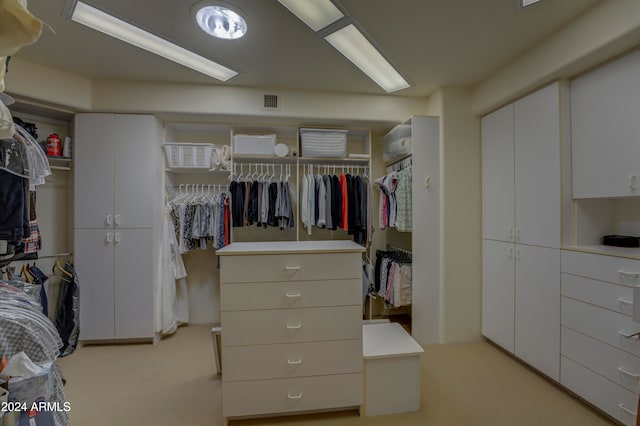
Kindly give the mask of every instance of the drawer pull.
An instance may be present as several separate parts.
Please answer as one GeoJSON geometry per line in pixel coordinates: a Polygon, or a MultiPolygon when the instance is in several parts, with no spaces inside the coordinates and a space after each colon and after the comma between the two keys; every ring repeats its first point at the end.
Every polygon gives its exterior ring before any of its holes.
{"type": "Polygon", "coordinates": [[[623,367],[619,367],[618,370],[625,375],[630,377],[636,380],[640,380],[640,375],[631,373],[631,372],[626,371],[623,367]]]}
{"type": "Polygon", "coordinates": [[[633,338],[637,338],[640,336],[640,332],[634,333],[627,333],[621,330],[617,332],[619,333],[618,334],[626,338],[627,339],[633,338]]]}
{"type": "Polygon", "coordinates": [[[288,393],[288,399],[293,399],[293,400],[297,399],[301,399],[303,395],[302,392],[300,392],[296,394],[288,393]]]}
{"type": "Polygon", "coordinates": [[[631,301],[626,300],[622,298],[620,298],[618,299],[619,303],[629,305],[633,305],[633,302],[631,301]]]}
{"type": "Polygon", "coordinates": [[[301,293],[299,292],[288,292],[287,294],[286,292],[286,297],[289,298],[297,298],[301,296],[301,293]]]}
{"type": "Polygon", "coordinates": [[[634,278],[637,279],[640,275],[638,272],[628,272],[620,270],[618,270],[618,273],[621,275],[634,278]]]}
{"type": "Polygon", "coordinates": [[[288,329],[300,329],[302,326],[301,322],[296,324],[287,324],[286,327],[288,329]]]}
{"type": "Polygon", "coordinates": [[[299,265],[295,266],[285,266],[285,270],[291,271],[296,270],[300,270],[301,268],[301,266],[299,265]]]}
{"type": "Polygon", "coordinates": [[[298,365],[302,363],[302,358],[297,359],[299,360],[293,361],[288,359],[287,362],[288,365],[298,365]]]}
{"type": "Polygon", "coordinates": [[[618,404],[618,407],[625,412],[633,416],[637,416],[637,412],[634,412],[625,407],[623,403],[619,403],[621,404],[618,404]]]}

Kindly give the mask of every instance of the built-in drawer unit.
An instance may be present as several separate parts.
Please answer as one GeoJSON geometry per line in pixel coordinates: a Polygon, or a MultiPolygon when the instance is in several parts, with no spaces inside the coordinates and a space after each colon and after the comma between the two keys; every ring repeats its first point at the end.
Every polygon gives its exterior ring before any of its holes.
{"type": "Polygon", "coordinates": [[[634,426],[636,423],[636,409],[638,402],[638,395],[596,373],[589,369],[563,356],[561,359],[561,383],[583,398],[599,408],[622,423],[628,426],[634,426]]]}
{"type": "Polygon", "coordinates": [[[640,387],[640,341],[636,333],[640,333],[640,324],[633,321],[633,286],[637,285],[640,269],[640,260],[566,250],[562,250],[561,361],[561,384],[624,424],[635,425],[638,394],[640,387]]]}
{"type": "Polygon", "coordinates": [[[223,414],[224,418],[358,407],[362,404],[363,381],[362,315],[362,247],[349,241],[234,243],[216,252],[221,256],[221,326],[223,414]]]}
{"type": "Polygon", "coordinates": [[[226,417],[258,415],[300,411],[321,410],[331,407],[336,408],[359,406],[362,402],[362,391],[363,383],[362,372],[352,374],[328,375],[283,379],[223,382],[223,412],[226,417]]]}

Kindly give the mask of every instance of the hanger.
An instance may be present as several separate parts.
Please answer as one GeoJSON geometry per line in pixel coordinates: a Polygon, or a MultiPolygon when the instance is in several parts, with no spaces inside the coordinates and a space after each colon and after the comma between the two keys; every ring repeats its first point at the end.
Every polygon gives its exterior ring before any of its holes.
{"type": "Polygon", "coordinates": [[[65,275],[70,278],[73,278],[73,275],[67,271],[60,265],[60,261],[58,260],[56,260],[52,269],[52,270],[55,274],[55,269],[57,268],[65,275]]]}
{"type": "Polygon", "coordinates": [[[27,283],[32,284],[34,280],[34,278],[30,273],[27,264],[23,264],[22,269],[22,276],[23,276],[27,283]]]}

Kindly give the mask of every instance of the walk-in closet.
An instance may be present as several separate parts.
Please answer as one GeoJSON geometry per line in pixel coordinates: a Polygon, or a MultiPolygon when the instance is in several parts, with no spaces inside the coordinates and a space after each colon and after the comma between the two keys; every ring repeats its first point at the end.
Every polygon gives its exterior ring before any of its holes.
{"type": "Polygon", "coordinates": [[[640,221],[638,153],[640,92],[640,3],[631,0],[513,1],[408,1],[391,7],[382,0],[158,0],[152,4],[123,0],[0,0],[0,426],[153,425],[279,425],[283,424],[406,425],[530,424],[637,425],[640,396],[640,221]]]}

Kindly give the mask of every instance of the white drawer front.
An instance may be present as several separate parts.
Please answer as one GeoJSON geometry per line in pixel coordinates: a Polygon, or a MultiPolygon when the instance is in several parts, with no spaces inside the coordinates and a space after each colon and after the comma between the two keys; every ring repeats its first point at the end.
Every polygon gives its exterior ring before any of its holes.
{"type": "Polygon", "coordinates": [[[362,340],[350,340],[253,346],[225,346],[222,351],[223,381],[257,380],[266,379],[353,373],[361,373],[363,368],[362,340]]]}
{"type": "Polygon", "coordinates": [[[249,283],[234,283],[221,285],[221,311],[266,309],[281,309],[328,306],[355,305],[362,303],[362,279],[352,279],[350,280],[311,281],[296,281],[249,283]]]}
{"type": "Polygon", "coordinates": [[[569,273],[589,278],[630,286],[640,285],[640,260],[631,259],[588,253],[566,250],[562,250],[561,264],[562,272],[569,273]]]}
{"type": "Polygon", "coordinates": [[[362,334],[361,305],[353,306],[276,310],[243,311],[221,312],[222,340],[222,346],[249,345],[336,340],[361,339],[362,334]]]}
{"type": "Polygon", "coordinates": [[[638,394],[640,383],[640,358],[567,328],[562,327],[562,355],[615,382],[633,392],[638,394]]]}
{"type": "Polygon", "coordinates": [[[585,368],[565,357],[561,357],[561,384],[582,397],[605,412],[624,424],[630,426],[636,425],[636,416],[625,411],[625,409],[635,414],[638,401],[638,396],[624,388],[585,368]]]}
{"type": "Polygon", "coordinates": [[[362,258],[361,253],[354,253],[289,254],[265,255],[248,255],[222,256],[220,278],[222,283],[251,282],[281,281],[320,280],[362,278],[362,258]]]}
{"type": "Polygon", "coordinates": [[[592,337],[635,355],[640,356],[640,340],[635,337],[627,338],[623,335],[629,335],[635,333],[640,332],[640,324],[633,322],[632,318],[621,314],[565,297],[562,297],[562,325],[592,337]]]}
{"type": "Polygon", "coordinates": [[[284,379],[231,382],[223,382],[223,416],[228,417],[276,413],[282,413],[345,407],[353,407],[361,405],[362,401],[363,378],[361,373],[284,379]]]}
{"type": "Polygon", "coordinates": [[[562,295],[576,299],[627,315],[633,315],[633,290],[628,287],[591,279],[574,275],[562,273],[562,295]]]}

